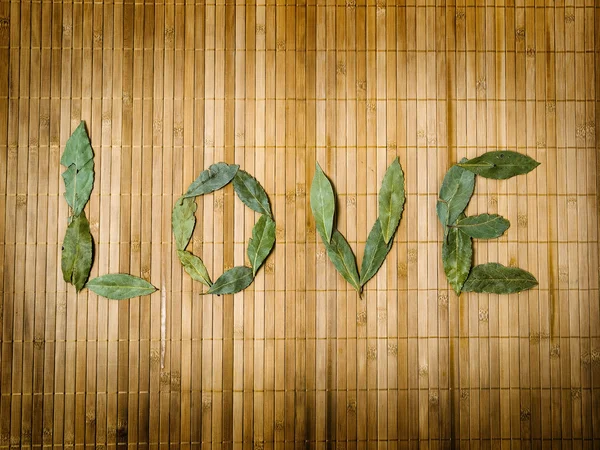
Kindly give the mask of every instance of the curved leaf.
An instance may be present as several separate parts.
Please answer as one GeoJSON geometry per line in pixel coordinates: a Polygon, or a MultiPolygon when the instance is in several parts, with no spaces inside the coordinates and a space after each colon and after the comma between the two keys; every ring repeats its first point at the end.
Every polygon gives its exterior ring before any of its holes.
{"type": "Polygon", "coordinates": [[[460,295],[462,289],[471,269],[473,253],[472,242],[470,237],[457,228],[450,228],[448,234],[448,239],[442,243],[442,260],[445,273],[450,284],[457,295],[460,295]]]}
{"type": "Polygon", "coordinates": [[[339,273],[352,285],[357,292],[361,293],[361,286],[354,254],[348,243],[341,233],[334,229],[330,244],[326,245],[328,255],[339,273]]]}
{"type": "Polygon", "coordinates": [[[210,277],[204,264],[202,260],[196,256],[189,252],[185,251],[178,250],[177,253],[180,260],[185,270],[190,276],[193,279],[200,282],[206,286],[211,287],[212,283],[210,277]]]}
{"type": "Polygon", "coordinates": [[[249,242],[247,251],[248,257],[251,263],[253,271],[253,276],[255,276],[258,270],[273,248],[275,241],[276,229],[275,222],[269,217],[263,214],[254,227],[252,237],[249,242]]]}
{"type": "Polygon", "coordinates": [[[194,198],[185,198],[181,197],[176,203],[172,213],[172,226],[177,248],[179,250],[185,250],[191,238],[196,222],[195,213],[197,209],[197,205],[194,198]]]}
{"type": "Polygon", "coordinates": [[[501,216],[496,214],[481,214],[481,215],[466,217],[457,221],[455,227],[460,229],[464,233],[473,238],[486,239],[499,238],[510,226],[510,222],[501,216]]]}
{"type": "Polygon", "coordinates": [[[383,263],[392,247],[393,241],[390,237],[389,243],[386,244],[382,231],[380,220],[377,219],[368,237],[365,247],[360,273],[360,287],[364,286],[377,272],[383,263]]]}
{"type": "Polygon", "coordinates": [[[506,151],[491,151],[468,161],[459,163],[459,166],[483,177],[495,179],[507,179],[517,175],[528,173],[541,164],[526,155],[517,152],[505,150],[506,151]]]}
{"type": "Polygon", "coordinates": [[[99,295],[109,299],[119,300],[132,298],[151,294],[157,290],[153,285],[141,278],[126,274],[118,273],[116,274],[109,274],[98,277],[91,280],[86,285],[90,290],[99,295]]]}
{"type": "Polygon", "coordinates": [[[86,129],[84,121],[81,121],[79,125],[68,139],[60,161],[61,165],[68,167],[74,164],[77,171],[81,170],[94,156],[86,129]]]}
{"type": "Polygon", "coordinates": [[[329,244],[332,238],[333,224],[335,212],[335,200],[332,186],[330,182],[323,172],[319,164],[316,162],[316,168],[311,187],[310,202],[313,215],[315,219],[317,230],[321,236],[325,244],[329,244]]]}
{"type": "Polygon", "coordinates": [[[228,184],[234,177],[239,169],[239,165],[230,165],[224,162],[220,162],[212,165],[207,169],[200,173],[196,180],[191,184],[186,192],[183,196],[185,198],[189,198],[198,196],[218,190],[228,184]]]}
{"type": "Polygon", "coordinates": [[[258,181],[253,177],[243,170],[239,170],[233,179],[234,189],[241,201],[247,206],[258,213],[272,217],[268,196],[258,181]]]}
{"type": "Polygon", "coordinates": [[[75,164],[70,165],[62,175],[65,185],[65,190],[64,197],[71,208],[74,216],[78,215],[82,212],[90,197],[93,188],[94,180],[94,162],[92,158],[78,171],[75,164]]]}
{"type": "Polygon", "coordinates": [[[389,243],[399,224],[402,214],[405,200],[404,179],[404,174],[397,157],[388,168],[384,177],[379,194],[379,220],[385,244],[389,243]]]}
{"type": "Polygon", "coordinates": [[[64,239],[62,248],[61,267],[65,282],[73,284],[78,292],[83,288],[89,276],[91,270],[93,254],[92,239],[89,223],[83,211],[80,215],[75,216],[68,226],[64,239]]]}
{"type": "MultiPolygon", "coordinates": [[[[440,191],[436,209],[438,217],[444,228],[454,223],[467,206],[474,191],[475,175],[455,164],[447,173],[443,181],[440,191]]],[[[466,158],[462,158],[461,163],[466,162],[466,158]]]]}
{"type": "Polygon", "coordinates": [[[472,270],[463,287],[463,291],[470,292],[501,294],[508,294],[515,293],[535,287],[538,283],[535,277],[530,273],[522,269],[514,267],[507,267],[497,263],[489,263],[475,266],[472,270]]]}
{"type": "Polygon", "coordinates": [[[233,294],[239,292],[249,286],[254,279],[252,269],[245,266],[237,266],[223,273],[207,291],[208,294],[222,295],[223,294],[233,294]]]}

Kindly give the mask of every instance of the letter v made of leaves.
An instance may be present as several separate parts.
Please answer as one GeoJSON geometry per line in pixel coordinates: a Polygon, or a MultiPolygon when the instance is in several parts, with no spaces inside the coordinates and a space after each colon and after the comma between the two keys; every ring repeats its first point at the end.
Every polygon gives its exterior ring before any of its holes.
{"type": "Polygon", "coordinates": [[[358,271],[355,255],[344,236],[334,228],[336,203],[332,185],[317,162],[309,199],[317,230],[327,251],[328,256],[337,270],[343,276],[361,296],[363,287],[378,271],[391,249],[394,236],[400,222],[405,202],[404,174],[397,157],[387,169],[379,194],[379,215],[370,232],[366,243],[360,273],[358,271]]]}

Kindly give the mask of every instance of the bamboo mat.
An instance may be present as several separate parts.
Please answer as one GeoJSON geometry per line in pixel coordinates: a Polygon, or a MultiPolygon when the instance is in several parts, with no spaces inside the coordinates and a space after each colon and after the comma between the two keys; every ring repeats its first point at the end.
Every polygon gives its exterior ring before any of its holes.
{"type": "MultiPolygon", "coordinates": [[[[395,449],[414,448],[545,448],[591,449],[600,447],[600,327],[598,237],[598,146],[595,138],[600,110],[600,7],[591,0],[409,1],[410,5],[358,0],[302,4],[186,3],[1,1],[0,8],[0,230],[1,350],[0,447],[131,448],[277,448],[395,449]],[[172,205],[201,170],[218,161],[234,162],[260,180],[270,197],[277,224],[277,246],[251,287],[235,296],[200,296],[201,287],[187,276],[176,257],[170,223],[172,205]],[[513,223],[505,238],[476,244],[475,263],[496,261],[525,268],[537,276],[540,288],[514,296],[452,294],[441,267],[441,230],[434,209],[441,180],[452,163],[500,147],[524,152],[543,163],[531,174],[499,182],[478,177],[469,213],[500,213],[513,223]],[[121,271],[144,277],[165,292],[166,306],[161,312],[161,294],[123,302],[108,301],[84,290],[78,295],[62,281],[60,254],[68,216],[59,160],[66,141],[81,119],[86,121],[95,153],[96,181],[87,212],[96,245],[92,276],[121,271]],[[338,227],[359,256],[377,214],[377,192],[387,165],[398,155],[406,176],[407,202],[395,243],[382,269],[368,285],[363,299],[336,273],[316,235],[308,196],[316,160],[331,179],[338,193],[338,227]]],[[[228,188],[200,198],[192,250],[203,258],[213,279],[230,267],[243,264],[255,216],[228,188]]]]}

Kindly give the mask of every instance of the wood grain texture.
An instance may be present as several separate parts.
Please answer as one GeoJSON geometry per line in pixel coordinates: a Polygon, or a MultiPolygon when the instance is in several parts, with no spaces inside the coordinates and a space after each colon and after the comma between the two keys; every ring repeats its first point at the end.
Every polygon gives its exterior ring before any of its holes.
{"type": "MultiPolygon", "coordinates": [[[[167,448],[263,449],[290,448],[386,449],[431,448],[593,448],[600,447],[599,148],[596,137],[600,124],[600,9],[594,0],[399,1],[255,2],[112,1],[108,2],[1,0],[0,13],[0,448],[167,448]],[[249,289],[232,296],[199,296],[204,287],[190,279],[178,262],[170,224],[172,205],[202,170],[218,160],[237,164],[261,182],[270,197],[276,223],[277,244],[249,289]],[[475,242],[475,263],[495,262],[522,267],[538,276],[539,288],[513,296],[464,294],[458,299],[447,284],[440,259],[442,233],[434,211],[440,184],[450,165],[500,147],[523,152],[542,163],[533,173],[504,181],[478,178],[468,214],[501,214],[513,224],[501,239],[475,242]],[[115,303],[65,284],[60,273],[61,244],[68,220],[59,155],[81,119],[86,121],[95,155],[96,181],[86,212],[96,247],[92,276],[124,271],[145,278],[161,289],[150,297],[115,303]],[[316,232],[308,195],[317,160],[336,188],[337,226],[361,261],[368,233],[377,216],[377,194],[387,166],[398,156],[405,172],[407,201],[393,247],[379,273],[366,285],[362,300],[335,271],[316,232]]],[[[212,279],[234,266],[246,264],[246,245],[258,216],[238,201],[231,186],[198,199],[197,224],[189,249],[203,258],[212,279]]]]}

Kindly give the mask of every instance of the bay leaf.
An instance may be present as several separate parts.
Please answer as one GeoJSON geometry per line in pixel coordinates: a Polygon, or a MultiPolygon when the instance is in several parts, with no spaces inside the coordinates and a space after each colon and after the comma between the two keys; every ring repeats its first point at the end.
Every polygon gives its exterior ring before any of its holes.
{"type": "Polygon", "coordinates": [[[515,293],[530,289],[538,285],[536,278],[530,273],[522,269],[514,267],[507,267],[497,263],[488,263],[486,264],[478,265],[473,268],[463,287],[463,291],[468,292],[503,294],[508,294],[515,293]]]}
{"type": "Polygon", "coordinates": [[[380,219],[377,219],[369,234],[365,247],[360,273],[360,287],[364,286],[377,272],[383,263],[389,252],[393,244],[393,240],[390,238],[389,242],[386,244],[381,225],[380,219]]]}
{"type": "Polygon", "coordinates": [[[481,214],[481,215],[465,217],[464,219],[459,219],[454,227],[458,228],[464,233],[473,238],[482,239],[490,239],[500,237],[510,226],[510,222],[501,216],[496,214],[481,214]]]}
{"type": "Polygon", "coordinates": [[[462,289],[471,269],[473,253],[472,242],[471,238],[456,227],[448,229],[448,238],[442,244],[442,260],[445,273],[450,284],[457,295],[460,295],[462,289]]]}
{"type": "Polygon", "coordinates": [[[316,162],[316,168],[311,187],[310,199],[311,209],[316,223],[316,227],[325,244],[329,244],[332,238],[333,224],[335,212],[335,200],[332,185],[322,170],[319,164],[316,162]]]}
{"type": "Polygon", "coordinates": [[[62,175],[65,185],[65,190],[64,197],[71,208],[73,216],[77,216],[82,212],[90,197],[93,188],[94,180],[94,162],[91,158],[81,169],[77,169],[76,164],[71,164],[62,175]]]}
{"type": "Polygon", "coordinates": [[[220,162],[211,165],[208,169],[204,170],[190,186],[183,196],[185,198],[190,198],[206,194],[217,190],[228,184],[234,178],[240,166],[234,164],[230,165],[224,162],[220,162]]]}
{"type": "Polygon", "coordinates": [[[74,165],[79,172],[94,156],[90,141],[87,133],[84,121],[81,121],[79,125],[68,139],[60,161],[61,165],[67,167],[74,165]]]}
{"type": "Polygon", "coordinates": [[[190,276],[193,279],[200,282],[209,287],[213,286],[212,285],[211,279],[203,262],[200,258],[187,251],[178,250],[177,253],[180,260],[185,270],[190,276]]]}
{"type": "Polygon", "coordinates": [[[404,173],[397,157],[388,168],[384,177],[381,188],[379,192],[379,220],[385,243],[389,243],[399,224],[403,210],[405,201],[404,178],[404,173]]]}
{"type": "Polygon", "coordinates": [[[541,164],[527,155],[516,152],[506,150],[504,151],[491,151],[465,162],[461,161],[458,165],[463,168],[483,177],[495,179],[507,179],[517,175],[528,173],[541,164]]]}
{"type": "Polygon", "coordinates": [[[109,274],[98,277],[91,280],[87,283],[86,287],[98,295],[102,296],[109,299],[119,300],[128,299],[140,296],[149,295],[158,289],[145,280],[128,274],[118,273],[116,274],[109,274]]]}
{"type": "Polygon", "coordinates": [[[244,266],[237,266],[224,272],[207,291],[208,294],[222,295],[225,294],[233,294],[241,291],[249,286],[254,279],[252,268],[244,266]]]}
{"type": "Polygon", "coordinates": [[[252,266],[253,272],[253,276],[255,276],[260,267],[273,248],[275,242],[276,232],[276,226],[274,221],[268,216],[262,215],[253,228],[252,238],[250,240],[248,244],[247,254],[252,266]]]}
{"type": "Polygon", "coordinates": [[[337,270],[354,288],[360,295],[362,288],[361,290],[360,280],[357,268],[356,261],[354,254],[348,243],[341,233],[336,230],[334,230],[329,244],[325,244],[329,258],[333,263],[337,270]]]}
{"type": "Polygon", "coordinates": [[[62,271],[65,282],[73,284],[78,292],[83,288],[89,276],[91,270],[93,258],[93,246],[89,223],[83,211],[78,215],[73,217],[67,228],[62,247],[61,264],[62,271]]]}
{"type": "Polygon", "coordinates": [[[182,198],[178,199],[172,212],[172,227],[177,249],[180,250],[185,250],[189,243],[196,223],[195,213],[197,209],[197,205],[194,198],[182,198]]]}
{"type": "Polygon", "coordinates": [[[272,215],[269,200],[267,195],[260,183],[253,177],[243,170],[238,170],[238,171],[233,179],[234,190],[242,202],[251,209],[261,214],[266,215],[272,218],[272,215]]]}
{"type": "MultiPolygon", "coordinates": [[[[447,173],[442,183],[436,208],[438,217],[447,234],[446,226],[454,224],[458,217],[465,209],[469,202],[474,190],[475,179],[475,175],[471,172],[464,169],[458,165],[454,165],[447,173]]],[[[467,162],[467,158],[462,158],[461,163],[467,162]]]]}

